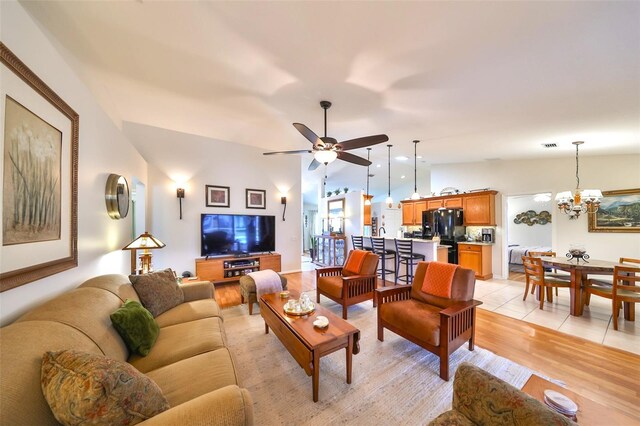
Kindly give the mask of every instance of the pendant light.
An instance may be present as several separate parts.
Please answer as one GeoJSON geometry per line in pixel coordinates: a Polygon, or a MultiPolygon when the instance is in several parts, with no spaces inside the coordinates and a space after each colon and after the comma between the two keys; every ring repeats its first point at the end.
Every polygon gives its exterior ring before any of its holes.
{"type": "MultiPolygon", "coordinates": [[[[370,163],[367,167],[366,191],[366,195],[364,204],[368,206],[369,205],[371,205],[371,201],[369,195],[369,171],[370,163]]],[[[373,148],[367,148],[367,159],[369,162],[370,158],[370,152],[373,148]]]]}
{"type": "Polygon", "coordinates": [[[600,200],[603,196],[600,190],[594,189],[580,190],[579,167],[579,146],[585,142],[582,141],[576,141],[571,143],[576,146],[576,188],[574,192],[568,191],[559,192],[555,197],[559,210],[568,215],[570,219],[577,219],[583,213],[589,212],[593,213],[597,211],[600,204],[600,200]]]}
{"type": "Polygon", "coordinates": [[[420,198],[420,196],[418,192],[417,191],[417,145],[419,142],[419,140],[415,140],[413,141],[414,145],[414,192],[411,197],[412,200],[416,200],[420,198]]]}
{"type": "Polygon", "coordinates": [[[385,201],[389,208],[391,208],[393,203],[393,200],[390,194],[390,151],[392,146],[390,143],[388,146],[387,144],[388,150],[388,196],[385,201]]]}

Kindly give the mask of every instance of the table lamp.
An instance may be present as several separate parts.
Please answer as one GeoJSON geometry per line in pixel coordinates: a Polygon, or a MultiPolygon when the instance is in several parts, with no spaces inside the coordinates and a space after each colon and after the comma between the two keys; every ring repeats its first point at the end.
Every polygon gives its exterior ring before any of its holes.
{"type": "Polygon", "coordinates": [[[165,247],[165,244],[146,231],[123,248],[123,250],[132,250],[131,261],[131,273],[136,274],[137,272],[136,263],[137,265],[136,250],[140,249],[144,250],[140,257],[142,273],[147,273],[151,271],[151,259],[152,255],[149,250],[154,249],[159,249],[165,247]]]}

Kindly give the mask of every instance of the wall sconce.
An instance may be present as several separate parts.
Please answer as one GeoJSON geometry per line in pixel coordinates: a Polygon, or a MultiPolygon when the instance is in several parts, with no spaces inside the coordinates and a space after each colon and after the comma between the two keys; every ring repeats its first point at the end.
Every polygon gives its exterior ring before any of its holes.
{"type": "Polygon", "coordinates": [[[286,196],[282,196],[281,199],[281,204],[284,205],[283,214],[282,220],[285,221],[285,216],[287,203],[287,199],[286,196]]]}
{"type": "Polygon", "coordinates": [[[180,212],[179,219],[182,220],[182,200],[185,196],[185,189],[183,188],[177,188],[177,197],[179,200],[180,212]]]}

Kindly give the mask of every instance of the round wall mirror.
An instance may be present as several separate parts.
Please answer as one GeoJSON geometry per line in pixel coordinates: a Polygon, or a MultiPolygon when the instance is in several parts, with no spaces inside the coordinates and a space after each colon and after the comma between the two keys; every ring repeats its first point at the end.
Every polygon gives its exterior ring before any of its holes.
{"type": "Polygon", "coordinates": [[[125,177],[117,174],[110,174],[107,180],[105,191],[105,195],[106,205],[109,216],[113,219],[122,219],[126,217],[128,213],[130,196],[128,183],[125,177]]]}

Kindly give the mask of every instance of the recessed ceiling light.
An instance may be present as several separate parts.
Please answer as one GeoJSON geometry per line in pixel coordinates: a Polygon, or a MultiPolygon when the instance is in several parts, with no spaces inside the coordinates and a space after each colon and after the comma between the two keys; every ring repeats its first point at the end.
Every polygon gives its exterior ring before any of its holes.
{"type": "Polygon", "coordinates": [[[377,164],[376,167],[379,168],[381,167],[381,164],[377,164]]]}
{"type": "Polygon", "coordinates": [[[405,177],[405,175],[403,175],[402,174],[401,179],[404,179],[405,177]]]}
{"type": "Polygon", "coordinates": [[[420,155],[417,156],[418,159],[422,159],[423,157],[420,155]]]}
{"type": "Polygon", "coordinates": [[[396,156],[395,159],[399,161],[404,161],[408,160],[408,157],[404,156],[396,156]]]}

